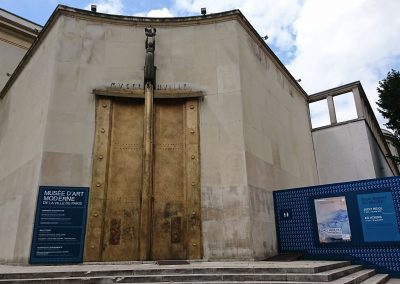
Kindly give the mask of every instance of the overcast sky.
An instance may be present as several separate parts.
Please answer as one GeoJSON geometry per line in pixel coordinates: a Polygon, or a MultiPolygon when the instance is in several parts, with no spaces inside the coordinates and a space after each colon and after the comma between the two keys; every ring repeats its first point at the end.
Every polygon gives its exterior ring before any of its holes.
{"type": "MultiPolygon", "coordinates": [[[[246,0],[167,0],[159,1],[137,0],[67,0],[63,1],[51,0],[0,0],[0,7],[43,25],[59,3],[74,7],[88,9],[91,3],[97,4],[98,11],[104,13],[158,17],[186,16],[199,15],[201,7],[206,7],[208,13],[217,12],[239,8],[261,36],[268,35],[267,42],[286,66],[295,78],[301,78],[301,84],[308,94],[310,94],[354,81],[360,80],[375,111],[376,106],[378,81],[384,78],[390,69],[400,70],[400,0],[246,0]]],[[[337,101],[337,105],[345,115],[352,112],[345,110],[351,106],[346,100],[337,101]]],[[[385,120],[376,112],[379,123],[383,124],[385,120]]]]}

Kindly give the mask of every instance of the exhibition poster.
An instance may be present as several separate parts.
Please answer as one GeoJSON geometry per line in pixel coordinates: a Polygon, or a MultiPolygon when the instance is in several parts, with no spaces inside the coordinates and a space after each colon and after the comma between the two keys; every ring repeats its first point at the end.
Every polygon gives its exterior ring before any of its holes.
{"type": "Polygon", "coordinates": [[[351,234],[348,213],[346,202],[346,199],[343,195],[338,197],[333,197],[317,199],[314,200],[318,230],[319,239],[320,243],[325,243],[346,242],[351,241],[351,234]]]}
{"type": "Polygon", "coordinates": [[[391,192],[380,192],[376,193],[362,194],[357,195],[357,198],[363,232],[364,241],[367,242],[400,241],[400,237],[399,228],[391,192]]]}

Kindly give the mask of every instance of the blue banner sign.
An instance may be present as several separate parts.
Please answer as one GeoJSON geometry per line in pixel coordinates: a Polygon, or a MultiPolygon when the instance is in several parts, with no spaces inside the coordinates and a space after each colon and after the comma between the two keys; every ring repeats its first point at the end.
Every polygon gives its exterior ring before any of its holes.
{"type": "Polygon", "coordinates": [[[364,240],[366,242],[400,241],[400,237],[399,228],[391,192],[378,192],[380,193],[358,194],[357,198],[360,215],[364,240]]]}
{"type": "Polygon", "coordinates": [[[34,264],[43,263],[49,264],[64,263],[79,263],[83,262],[83,254],[85,230],[89,188],[83,187],[40,186],[37,204],[31,250],[30,263],[34,264]]]}

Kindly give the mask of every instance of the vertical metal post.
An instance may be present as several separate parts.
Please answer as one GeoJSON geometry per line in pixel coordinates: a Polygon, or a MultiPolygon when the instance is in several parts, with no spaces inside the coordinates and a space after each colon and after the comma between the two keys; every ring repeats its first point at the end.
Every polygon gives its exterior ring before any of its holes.
{"type": "Polygon", "coordinates": [[[150,257],[150,242],[151,210],[152,182],[153,140],[153,101],[154,93],[153,86],[149,81],[145,86],[145,105],[144,118],[143,157],[143,180],[141,210],[140,243],[140,260],[148,260],[150,257]]]}

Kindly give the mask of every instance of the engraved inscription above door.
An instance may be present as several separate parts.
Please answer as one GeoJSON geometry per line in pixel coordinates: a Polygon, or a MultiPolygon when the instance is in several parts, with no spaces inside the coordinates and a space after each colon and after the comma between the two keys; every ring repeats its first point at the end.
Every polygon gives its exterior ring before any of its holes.
{"type": "Polygon", "coordinates": [[[98,97],[96,104],[96,128],[93,161],[93,180],[90,194],[89,213],[85,249],[85,261],[109,261],[140,260],[140,246],[149,246],[147,259],[194,259],[201,258],[199,155],[198,99],[172,100],[158,100],[154,101],[153,132],[153,164],[152,189],[147,199],[142,196],[143,172],[144,101],[140,99],[105,98],[98,97]],[[143,199],[152,200],[148,218],[140,216],[143,199]],[[149,240],[140,240],[141,226],[144,222],[151,222],[149,226],[142,226],[149,229],[149,240]]]}

